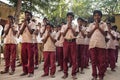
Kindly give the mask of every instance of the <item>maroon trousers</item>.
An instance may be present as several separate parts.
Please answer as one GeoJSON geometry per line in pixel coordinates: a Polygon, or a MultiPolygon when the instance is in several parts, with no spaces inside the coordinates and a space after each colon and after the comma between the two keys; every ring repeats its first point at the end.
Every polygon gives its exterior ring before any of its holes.
{"type": "Polygon", "coordinates": [[[90,55],[89,50],[89,45],[85,45],[85,51],[84,49],[85,53],[85,68],[89,66],[90,55]]]}
{"type": "Polygon", "coordinates": [[[38,65],[38,47],[37,43],[33,43],[33,51],[34,55],[35,65],[38,65]]]}
{"type": "Polygon", "coordinates": [[[9,71],[9,67],[11,67],[12,71],[15,71],[15,67],[16,55],[16,44],[5,44],[5,51],[4,55],[5,59],[5,71],[9,71]]]}
{"type": "Polygon", "coordinates": [[[116,60],[115,58],[116,62],[118,62],[118,48],[119,50],[118,46],[116,46],[115,55],[116,60]]]}
{"type": "Polygon", "coordinates": [[[63,47],[56,47],[56,52],[58,63],[60,66],[60,70],[63,70],[63,47]]]}
{"type": "Polygon", "coordinates": [[[82,71],[85,65],[85,56],[86,58],[85,51],[85,45],[80,45],[82,44],[78,45],[78,56],[77,54],[78,62],[78,67],[81,67],[81,71],[82,71]]]}
{"type": "Polygon", "coordinates": [[[110,65],[110,68],[113,69],[115,68],[115,50],[113,49],[107,49],[108,61],[108,65],[110,65]]]}
{"type": "Polygon", "coordinates": [[[69,57],[71,57],[72,65],[72,76],[75,75],[76,75],[77,63],[77,48],[76,41],[69,42],[65,40],[63,44],[63,66],[64,74],[68,75],[68,64],[67,66],[69,59],[69,57]]]}
{"type": "Polygon", "coordinates": [[[106,49],[100,48],[95,48],[97,47],[90,49],[91,58],[92,66],[92,76],[97,78],[98,75],[101,79],[102,78],[104,77],[104,74],[106,70],[106,49]],[[97,70],[98,68],[98,72],[97,74],[97,70]]]}
{"type": "Polygon", "coordinates": [[[23,72],[26,73],[34,73],[34,55],[32,47],[32,43],[22,43],[22,52],[21,56],[22,62],[23,72]]]}
{"type": "Polygon", "coordinates": [[[54,75],[56,70],[55,59],[55,52],[48,51],[44,51],[43,53],[44,61],[44,74],[48,74],[47,75],[49,74],[49,68],[50,70],[50,75],[54,75]]]}

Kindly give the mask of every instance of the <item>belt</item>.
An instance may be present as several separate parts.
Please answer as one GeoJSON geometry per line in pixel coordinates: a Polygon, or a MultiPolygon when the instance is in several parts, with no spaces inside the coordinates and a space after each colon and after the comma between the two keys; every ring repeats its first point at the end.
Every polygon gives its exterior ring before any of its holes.
{"type": "Polygon", "coordinates": [[[75,39],[65,39],[65,41],[70,42],[75,42],[77,40],[75,39]]]}

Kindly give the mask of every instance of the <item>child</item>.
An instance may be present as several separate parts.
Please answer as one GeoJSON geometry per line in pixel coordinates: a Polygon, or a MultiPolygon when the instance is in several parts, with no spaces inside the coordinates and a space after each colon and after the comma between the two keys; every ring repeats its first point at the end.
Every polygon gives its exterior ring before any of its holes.
{"type": "Polygon", "coordinates": [[[85,27],[83,25],[83,19],[79,17],[77,20],[78,24],[78,33],[77,37],[76,42],[78,46],[78,73],[79,71],[79,66],[81,68],[80,71],[81,74],[84,74],[83,70],[85,65],[85,27]]]}
{"type": "Polygon", "coordinates": [[[106,57],[106,45],[105,38],[107,34],[108,29],[107,24],[102,21],[101,20],[102,16],[102,12],[98,10],[95,10],[93,13],[94,22],[90,24],[87,30],[88,34],[88,37],[90,37],[90,41],[89,46],[91,58],[92,64],[92,76],[93,76],[92,80],[97,80],[98,75],[99,76],[99,80],[103,80],[105,71],[106,71],[106,59],[105,61],[106,57]],[[97,74],[97,70],[98,68],[98,72],[97,74]]]}
{"type": "Polygon", "coordinates": [[[50,70],[50,75],[53,79],[55,76],[54,75],[56,70],[55,59],[56,61],[55,56],[55,49],[56,51],[55,44],[55,36],[53,33],[52,35],[51,24],[46,24],[46,30],[47,32],[43,34],[44,49],[43,51],[44,61],[44,74],[40,77],[44,77],[49,75],[49,68],[50,70]]]}
{"type": "Polygon", "coordinates": [[[76,37],[76,32],[77,28],[72,22],[72,21],[74,18],[74,14],[72,12],[68,12],[66,18],[67,16],[67,24],[62,26],[61,31],[61,36],[62,34],[64,38],[63,47],[63,66],[64,74],[62,78],[65,79],[68,77],[68,67],[67,62],[68,64],[69,57],[71,57],[70,60],[71,58],[72,66],[72,75],[73,79],[76,79],[76,75],[77,63],[77,52],[76,37]]]}
{"type": "Polygon", "coordinates": [[[24,76],[28,74],[28,77],[32,77],[34,73],[34,55],[32,51],[33,51],[32,46],[33,48],[32,43],[33,45],[32,36],[32,35],[34,31],[33,29],[32,31],[32,27],[35,26],[30,22],[32,17],[32,13],[28,11],[25,11],[25,19],[21,26],[20,33],[18,34],[21,34],[22,40],[22,48],[21,55],[22,61],[23,73],[19,76],[24,76]]]}
{"type": "Polygon", "coordinates": [[[108,62],[108,67],[110,64],[111,71],[115,71],[115,43],[114,45],[115,36],[116,32],[111,29],[112,27],[111,28],[111,23],[107,23],[108,27],[109,31],[108,29],[107,37],[106,37],[108,40],[107,44],[107,48],[108,62]]]}
{"type": "Polygon", "coordinates": [[[56,40],[57,40],[55,44],[56,46],[56,53],[57,57],[56,55],[58,61],[59,67],[60,65],[60,70],[58,71],[63,71],[63,43],[64,39],[60,32],[61,28],[61,26],[60,25],[56,26],[58,27],[58,32],[56,34],[56,40]]]}
{"type": "Polygon", "coordinates": [[[8,16],[8,22],[5,26],[4,31],[4,36],[5,50],[4,56],[5,58],[5,70],[0,72],[2,73],[0,74],[8,73],[9,71],[9,67],[11,67],[11,70],[9,74],[12,75],[13,75],[15,71],[15,67],[16,55],[16,46],[17,42],[15,37],[17,32],[17,26],[15,26],[14,21],[14,20],[13,16],[8,16]]]}

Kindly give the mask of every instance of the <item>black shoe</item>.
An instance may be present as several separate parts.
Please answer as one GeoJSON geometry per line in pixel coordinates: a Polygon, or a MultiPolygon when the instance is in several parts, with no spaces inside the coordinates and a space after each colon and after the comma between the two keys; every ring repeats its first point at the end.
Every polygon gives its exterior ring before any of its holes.
{"type": "Polygon", "coordinates": [[[59,72],[64,71],[62,70],[64,69],[60,69],[60,70],[57,71],[59,72]]]}
{"type": "Polygon", "coordinates": [[[116,70],[115,69],[111,69],[112,72],[116,72],[116,70]]]}
{"type": "Polygon", "coordinates": [[[2,74],[8,73],[8,71],[5,70],[3,71],[0,72],[2,74]]]}
{"type": "Polygon", "coordinates": [[[22,65],[20,62],[17,66],[18,67],[22,65]]]}
{"type": "Polygon", "coordinates": [[[10,74],[8,75],[13,75],[14,73],[14,71],[12,71],[8,73],[10,74]]]}
{"type": "Polygon", "coordinates": [[[28,76],[29,77],[33,77],[33,73],[29,73],[28,76]]]}
{"type": "Polygon", "coordinates": [[[48,74],[44,74],[40,77],[44,77],[48,76],[48,74]]]}
{"type": "Polygon", "coordinates": [[[82,71],[80,71],[80,74],[86,74],[82,71]]]}
{"type": "Polygon", "coordinates": [[[75,75],[71,77],[73,78],[73,80],[77,79],[76,75],[75,75]]]}
{"type": "Polygon", "coordinates": [[[51,78],[55,78],[55,75],[50,75],[51,78]]]}
{"type": "Polygon", "coordinates": [[[20,74],[20,76],[24,76],[28,74],[27,73],[24,73],[20,74]]]}
{"type": "Polygon", "coordinates": [[[65,79],[69,76],[66,74],[65,74],[61,77],[64,79],[65,79]]]}
{"type": "Polygon", "coordinates": [[[94,77],[90,80],[96,80],[98,79],[94,77]]]}
{"type": "Polygon", "coordinates": [[[38,69],[38,66],[37,66],[35,67],[34,68],[34,69],[38,69]]]}

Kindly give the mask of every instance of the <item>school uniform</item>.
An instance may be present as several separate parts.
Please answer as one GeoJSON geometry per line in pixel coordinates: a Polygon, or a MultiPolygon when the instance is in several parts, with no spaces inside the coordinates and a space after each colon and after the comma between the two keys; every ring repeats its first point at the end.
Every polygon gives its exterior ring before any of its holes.
{"type": "Polygon", "coordinates": [[[56,52],[58,63],[60,66],[60,71],[64,70],[63,69],[63,45],[64,39],[62,35],[61,34],[59,41],[57,38],[59,37],[60,33],[60,32],[59,30],[56,34],[56,38],[55,39],[57,40],[55,44],[56,46],[56,52]]]}
{"type": "MultiPolygon", "coordinates": [[[[107,39],[109,39],[109,41],[107,43],[107,48],[108,62],[108,67],[110,65],[111,70],[114,70],[115,66],[115,46],[114,41],[109,33],[108,35],[107,33],[107,39]]],[[[115,31],[111,30],[111,32],[113,35],[114,37],[115,35],[115,31]]]]}
{"type": "Polygon", "coordinates": [[[21,34],[19,38],[17,38],[17,52],[20,63],[20,66],[22,64],[21,55],[21,45],[22,47],[21,42],[22,39],[21,34]]]}
{"type": "Polygon", "coordinates": [[[2,38],[1,40],[2,36],[3,27],[4,26],[0,25],[0,45],[1,43],[1,42],[2,38]]]}
{"type": "MultiPolygon", "coordinates": [[[[49,69],[50,71],[50,75],[54,75],[56,70],[55,59],[56,61],[55,57],[55,53],[56,49],[55,44],[50,38],[49,36],[46,42],[47,43],[44,43],[43,55],[44,59],[44,75],[49,75],[49,69]]],[[[47,30],[45,34],[44,32],[43,38],[44,40],[47,35],[48,33],[47,30]]],[[[55,40],[55,35],[51,33],[51,35],[50,33],[51,37],[53,37],[55,40]]]]}
{"type": "Polygon", "coordinates": [[[84,41],[85,45],[84,43],[85,48],[84,52],[85,50],[85,67],[86,69],[89,65],[90,56],[89,49],[89,44],[90,38],[87,37],[87,32],[86,31],[88,27],[86,27],[85,32],[85,36],[86,34],[85,39],[85,43],[84,41]]]}
{"type": "Polygon", "coordinates": [[[2,38],[2,34],[3,28],[1,24],[0,26],[0,65],[1,63],[1,48],[2,44],[1,46],[2,42],[1,44],[2,38]]]}
{"type": "Polygon", "coordinates": [[[32,24],[33,25],[32,28],[34,31],[32,35],[33,47],[34,59],[35,68],[36,67],[38,67],[38,49],[37,38],[37,34],[36,36],[35,32],[37,29],[37,27],[35,23],[33,21],[32,24]]]}
{"type": "Polygon", "coordinates": [[[21,34],[18,38],[18,36],[20,29],[18,25],[16,24],[17,25],[17,29],[18,31],[16,35],[17,37],[16,36],[17,46],[17,58],[19,61],[20,63],[19,64],[20,66],[22,62],[21,61],[21,34]]]}
{"type": "MultiPolygon", "coordinates": [[[[4,55],[5,61],[5,71],[9,71],[9,67],[11,67],[11,71],[15,72],[13,71],[15,71],[15,67],[16,55],[16,44],[17,44],[15,35],[14,35],[12,30],[11,27],[7,35],[5,36],[4,40],[5,48],[4,46],[5,51],[4,55]]],[[[6,24],[4,30],[5,31],[9,28],[9,24],[6,24]]],[[[13,29],[17,31],[17,27],[18,26],[14,25],[13,29]]]]}
{"type": "MultiPolygon", "coordinates": [[[[22,38],[22,52],[21,50],[22,54],[21,52],[22,64],[23,71],[25,74],[29,74],[27,73],[32,74],[34,73],[34,57],[33,48],[32,43],[33,45],[32,36],[32,35],[29,31],[27,27],[26,26],[25,31],[24,29],[22,36],[21,34],[22,38]]],[[[29,23],[28,25],[32,30],[32,27],[35,26],[31,24],[33,23],[29,23]]],[[[21,30],[24,24],[24,22],[21,26],[21,29],[19,30],[21,30]]]]}
{"type": "MultiPolygon", "coordinates": [[[[77,63],[77,51],[76,38],[73,34],[71,30],[70,28],[64,37],[63,48],[63,65],[64,75],[68,76],[68,66],[67,64],[68,62],[70,56],[71,58],[70,57],[72,64],[72,71],[71,75],[74,76],[76,75],[77,63]]],[[[61,29],[61,33],[64,33],[68,27],[68,24],[64,25],[63,25],[61,29]]],[[[72,23],[72,27],[76,32],[77,28],[74,24],[73,25],[72,23]]]]}
{"type": "Polygon", "coordinates": [[[83,31],[84,34],[85,32],[85,27],[81,26],[81,27],[82,28],[80,32],[79,29],[79,25],[78,28],[78,33],[76,41],[78,48],[77,47],[78,53],[77,57],[78,59],[78,69],[80,66],[82,72],[85,65],[85,56],[86,58],[85,53],[85,44],[84,46],[85,42],[85,39],[82,34],[81,31],[83,31]]]}
{"type": "MultiPolygon", "coordinates": [[[[98,78],[103,78],[104,76],[104,74],[106,70],[106,59],[105,61],[106,57],[106,47],[105,36],[103,36],[103,35],[97,28],[92,35],[90,39],[89,46],[91,58],[92,66],[92,76],[96,78],[97,78],[98,75],[100,77],[98,78]],[[98,72],[97,70],[98,67],[98,72]]],[[[99,24],[99,26],[102,30],[107,31],[108,31],[108,29],[107,24],[101,21],[99,24]]],[[[87,32],[91,32],[95,27],[95,22],[94,22],[92,23],[91,23],[87,29],[87,32]]]]}
{"type": "Polygon", "coordinates": [[[39,32],[38,33],[37,37],[38,49],[38,62],[40,62],[41,63],[43,59],[43,44],[42,37],[40,33],[42,32],[41,29],[42,28],[37,27],[39,32]]]}
{"type": "Polygon", "coordinates": [[[116,30],[116,33],[114,43],[116,47],[115,51],[115,55],[116,59],[115,58],[116,62],[118,62],[118,57],[119,45],[119,40],[116,40],[120,38],[120,32],[119,34],[116,30]]]}

